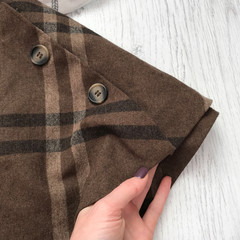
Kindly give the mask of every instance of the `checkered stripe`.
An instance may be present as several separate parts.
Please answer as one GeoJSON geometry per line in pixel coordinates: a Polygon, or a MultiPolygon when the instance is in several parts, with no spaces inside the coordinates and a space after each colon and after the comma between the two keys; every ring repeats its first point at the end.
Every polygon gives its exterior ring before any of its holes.
{"type": "Polygon", "coordinates": [[[58,11],[58,0],[52,0],[52,8],[56,11],[58,11]]]}

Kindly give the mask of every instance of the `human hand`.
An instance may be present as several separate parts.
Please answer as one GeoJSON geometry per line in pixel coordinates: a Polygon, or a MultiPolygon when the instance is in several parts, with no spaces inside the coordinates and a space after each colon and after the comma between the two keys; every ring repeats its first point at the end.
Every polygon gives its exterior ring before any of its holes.
{"type": "Polygon", "coordinates": [[[133,177],[125,181],[103,198],[99,200],[93,205],[87,207],[81,210],[78,215],[70,240],[136,240],[149,240],[153,239],[154,232],[158,219],[162,212],[170,190],[171,184],[171,177],[167,176],[163,178],[154,198],[144,215],[142,219],[139,213],[139,211],[152,182],[153,177],[157,167],[157,165],[147,173],[147,168],[141,168],[140,174],[144,178],[133,177]]]}

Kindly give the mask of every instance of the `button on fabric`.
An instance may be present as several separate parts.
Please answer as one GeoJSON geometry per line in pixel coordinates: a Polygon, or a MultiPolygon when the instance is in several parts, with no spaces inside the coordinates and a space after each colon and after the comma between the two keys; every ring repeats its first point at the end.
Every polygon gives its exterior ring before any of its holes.
{"type": "Polygon", "coordinates": [[[88,95],[89,100],[94,103],[99,104],[103,103],[107,98],[108,94],[107,87],[100,83],[96,83],[94,84],[89,88],[88,95]]]}
{"type": "Polygon", "coordinates": [[[48,62],[48,61],[50,57],[48,49],[43,45],[38,45],[34,46],[31,52],[31,59],[34,64],[39,65],[43,65],[48,62]]]}

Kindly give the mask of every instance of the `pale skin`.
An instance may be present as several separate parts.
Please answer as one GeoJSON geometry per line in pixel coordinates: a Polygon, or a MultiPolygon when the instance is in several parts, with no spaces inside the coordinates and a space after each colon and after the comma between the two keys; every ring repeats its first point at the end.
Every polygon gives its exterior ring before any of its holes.
{"type": "Polygon", "coordinates": [[[151,185],[153,177],[157,167],[157,166],[148,171],[145,177],[141,179],[136,177],[129,178],[103,198],[99,200],[93,205],[87,207],[81,210],[78,215],[70,240],[131,240],[135,239],[142,240],[152,240],[157,222],[161,214],[170,191],[171,183],[171,177],[167,176],[163,178],[153,200],[142,218],[139,214],[139,211],[146,195],[151,185]]]}

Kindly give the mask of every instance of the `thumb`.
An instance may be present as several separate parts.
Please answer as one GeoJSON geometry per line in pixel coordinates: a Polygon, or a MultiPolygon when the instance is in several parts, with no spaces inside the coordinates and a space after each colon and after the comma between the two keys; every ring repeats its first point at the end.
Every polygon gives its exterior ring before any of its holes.
{"type": "Polygon", "coordinates": [[[126,205],[143,191],[147,183],[148,179],[148,169],[144,167],[141,167],[137,172],[135,176],[123,182],[116,188],[102,199],[107,205],[112,207],[116,210],[125,208],[126,205]]]}

